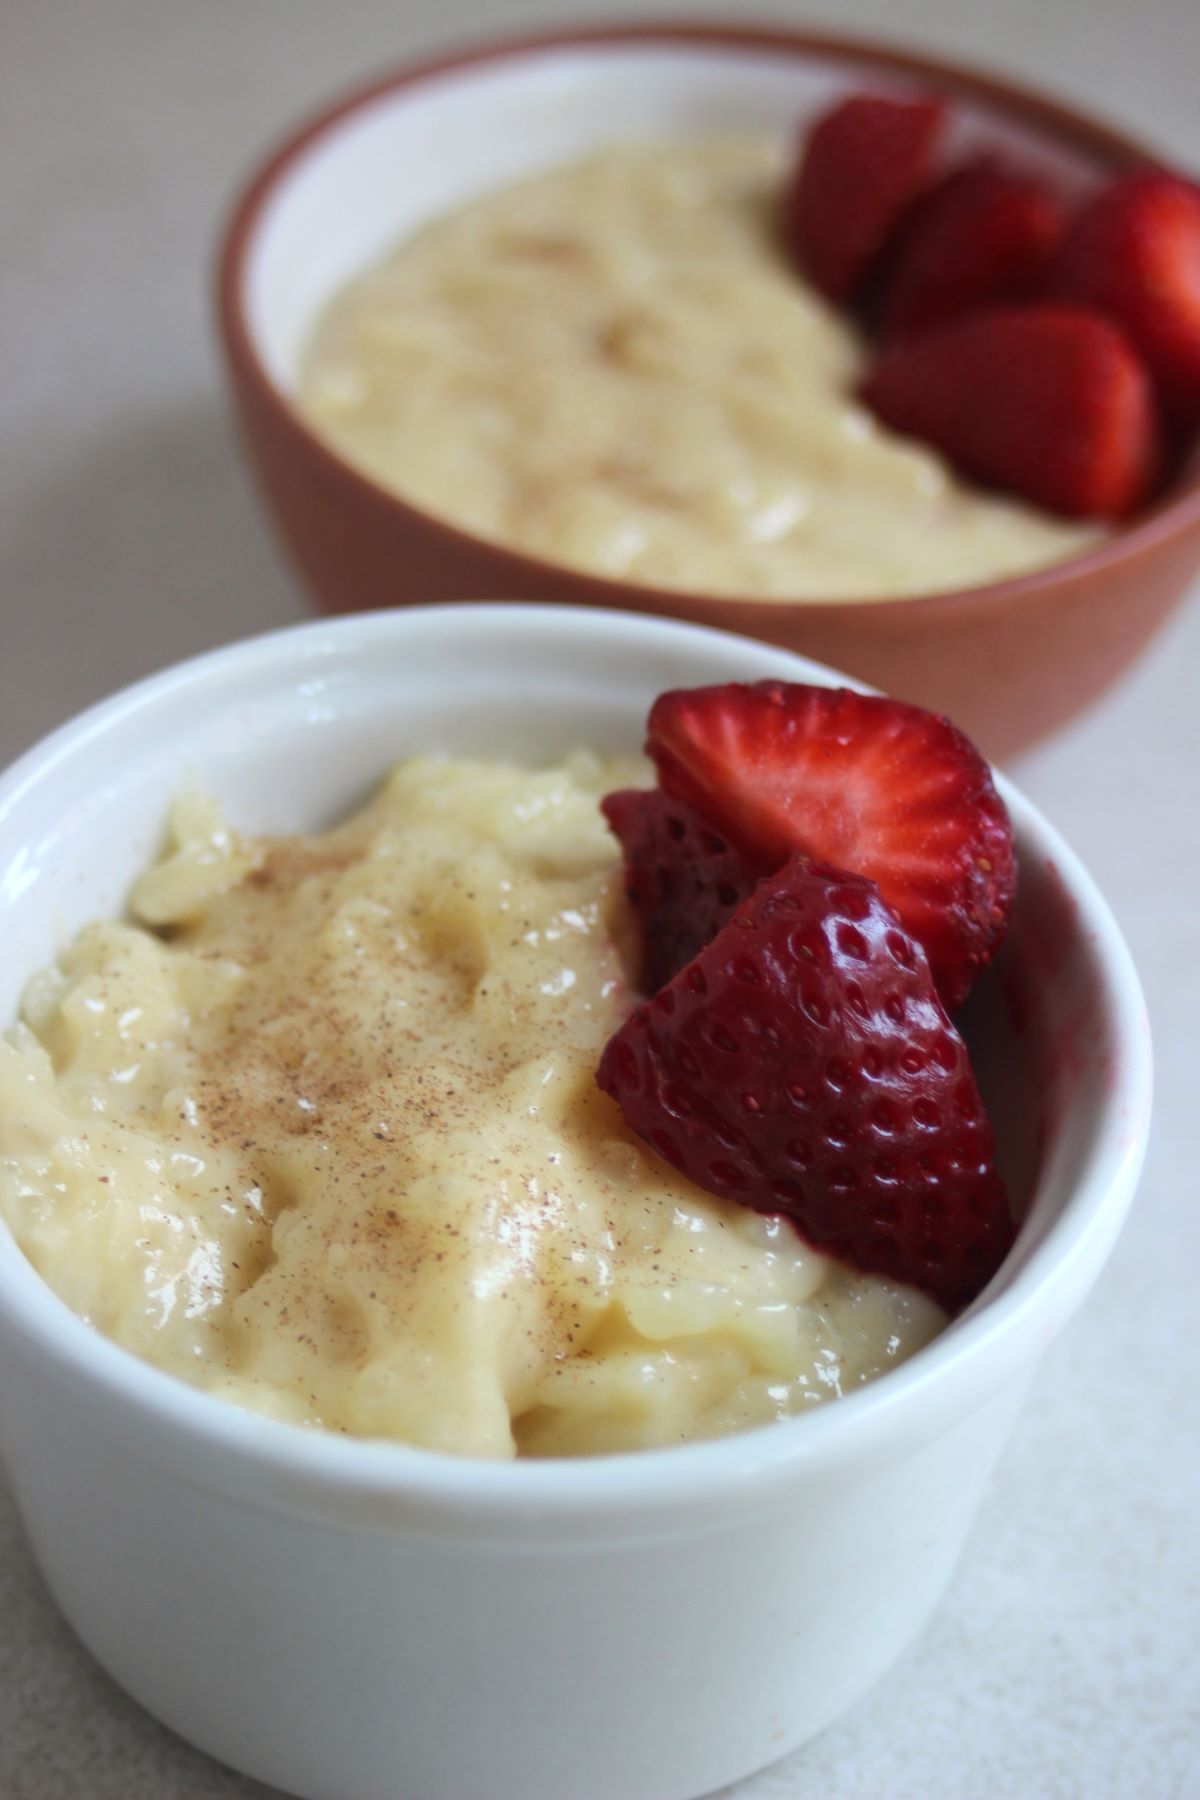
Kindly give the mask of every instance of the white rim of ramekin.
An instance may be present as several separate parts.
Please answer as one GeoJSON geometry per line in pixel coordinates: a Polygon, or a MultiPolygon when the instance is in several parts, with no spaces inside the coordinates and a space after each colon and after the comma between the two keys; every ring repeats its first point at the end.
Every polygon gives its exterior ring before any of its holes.
{"type": "MultiPolygon", "coordinates": [[[[79,1319],[38,1275],[0,1219],[0,1313],[37,1357],[160,1428],[164,1442],[208,1447],[245,1468],[294,1479],[304,1491],[412,1501],[429,1517],[473,1518],[481,1524],[689,1509],[851,1457],[883,1439],[921,1441],[1030,1367],[1085,1295],[1112,1247],[1133,1196],[1147,1143],[1152,1095],[1152,1060],[1146,1008],[1130,954],[1105,900],[1077,856],[1018,789],[996,774],[1018,834],[1052,862],[1077,911],[1080,935],[1092,948],[1100,1004],[1116,1044],[1112,1099],[1088,1151],[1073,1193],[1027,1261],[993,1297],[989,1291],[915,1358],[858,1391],[804,1414],[710,1441],[592,1457],[498,1461],[460,1456],[276,1421],[189,1386],[125,1350],[79,1319]]],[[[535,635],[552,619],[568,621],[583,643],[616,632],[706,644],[725,639],[745,650],[749,641],[731,633],[633,614],[580,607],[483,603],[347,615],[268,632],[181,662],[119,691],[56,729],[0,774],[0,838],[10,807],[58,764],[119,722],[195,686],[218,685],[224,675],[338,652],[347,639],[364,652],[374,642],[402,636],[452,612],[460,629],[499,622],[535,635]]],[[[862,685],[787,651],[755,644],[777,673],[862,685]]],[[[226,1486],[214,1464],[210,1485],[226,1486]]]]}

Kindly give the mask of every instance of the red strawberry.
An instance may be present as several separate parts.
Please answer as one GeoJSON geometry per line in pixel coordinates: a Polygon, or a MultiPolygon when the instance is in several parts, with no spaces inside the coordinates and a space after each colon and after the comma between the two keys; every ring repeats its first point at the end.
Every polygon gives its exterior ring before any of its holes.
{"type": "Polygon", "coordinates": [[[938,1001],[924,956],[870,881],[797,858],[761,884],[713,941],[651,1001],[637,1009],[607,1044],[596,1079],[620,1106],[629,1125],[698,1186],[761,1211],[789,1215],[809,1242],[857,1267],[918,1285],[952,1312],[968,1303],[990,1279],[1012,1243],[1013,1226],[1004,1189],[994,1167],[994,1141],[964,1046],[938,1001]]]}
{"type": "Polygon", "coordinates": [[[808,138],[798,169],[785,197],[784,227],[801,263],[819,289],[836,302],[847,299],[859,285],[915,197],[923,191],[933,176],[935,153],[946,111],[938,100],[901,101],[869,95],[851,95],[819,119],[808,138]]]}
{"type": "Polygon", "coordinates": [[[1048,278],[1048,290],[1061,298],[1097,308],[1119,324],[1146,361],[1159,384],[1163,402],[1170,411],[1186,418],[1200,411],[1200,189],[1165,172],[1145,168],[1119,177],[1086,207],[1072,225],[1048,278]]]}
{"type": "Polygon", "coordinates": [[[1006,928],[1016,883],[1011,827],[987,765],[966,737],[946,720],[907,703],[853,692],[770,681],[667,692],[656,701],[649,716],[647,746],[665,791],[697,806],[752,859],[774,869],[795,852],[870,878],[926,953],[944,1005],[956,1007],[993,953],[1006,928]]]}
{"type": "Polygon", "coordinates": [[[1041,304],[971,315],[887,352],[863,386],[864,399],[887,425],[935,445],[967,476],[1066,515],[1124,515],[1148,497],[1160,460],[1154,397],[1146,368],[1120,332],[1100,315],[1075,306],[1041,304]]]}
{"type": "Polygon", "coordinates": [[[888,258],[878,310],[880,328],[888,338],[912,335],[989,304],[1022,298],[1033,293],[1063,235],[1065,219],[1060,200],[1040,181],[984,156],[956,170],[919,202],[888,258]]]}
{"type": "Polygon", "coordinates": [[[738,904],[751,892],[760,873],[692,808],[658,791],[623,790],[608,795],[601,804],[605,817],[624,849],[628,895],[642,927],[642,962],[639,985],[646,994],[656,994],[725,924],[738,904]]]}

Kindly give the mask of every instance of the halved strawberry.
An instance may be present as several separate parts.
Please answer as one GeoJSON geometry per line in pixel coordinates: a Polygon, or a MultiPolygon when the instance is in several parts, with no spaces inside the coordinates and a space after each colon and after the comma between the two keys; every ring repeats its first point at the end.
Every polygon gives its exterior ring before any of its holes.
{"type": "Polygon", "coordinates": [[[643,932],[639,986],[646,995],[655,993],[722,929],[738,904],[751,892],[762,869],[756,868],[693,808],[656,790],[626,790],[606,795],[600,807],[624,850],[627,892],[643,932]]]}
{"type": "Polygon", "coordinates": [[[846,98],[818,120],[807,140],[784,202],[784,233],[816,286],[835,302],[849,298],[858,287],[910,205],[934,177],[936,151],[946,112],[942,101],[931,99],[904,101],[858,93],[846,98]]]}
{"type": "Polygon", "coordinates": [[[1200,413],[1200,190],[1190,183],[1163,171],[1143,169],[1119,177],[1101,192],[1076,218],[1048,275],[1047,290],[1056,296],[1097,308],[1119,324],[1146,361],[1158,383],[1161,398],[1169,411],[1184,418],[1200,413]]]}
{"type": "Polygon", "coordinates": [[[993,953],[1006,928],[1017,879],[1009,819],[986,764],[969,740],[948,721],[907,703],[835,689],[769,681],[670,691],[657,699],[649,715],[647,748],[666,792],[697,807],[755,863],[776,869],[795,852],[870,878],[926,953],[944,1005],[957,1006],[993,953]]]}
{"type": "Polygon", "coordinates": [[[812,1244],[866,1272],[878,1272],[923,1288],[951,1312],[969,1303],[997,1270],[1015,1235],[1007,1198],[994,1165],[994,1140],[963,1044],[937,999],[925,958],[870,881],[796,858],[758,886],[719,934],[655,999],[638,1008],[606,1045],[597,1077],[632,1127],[689,1179],[709,1191],[764,1212],[789,1216],[812,1244]]]}
{"type": "Polygon", "coordinates": [[[1023,298],[1033,293],[1063,235],[1066,217],[1060,200],[1046,184],[991,157],[981,157],[953,171],[918,203],[888,257],[877,306],[878,326],[886,338],[911,336],[986,305],[1023,298]]]}
{"type": "Polygon", "coordinates": [[[1100,314],[1076,306],[1041,304],[969,315],[887,352],[863,385],[863,399],[888,426],[933,444],[969,477],[1070,516],[1124,515],[1148,497],[1160,465],[1161,453],[1153,389],[1143,363],[1121,332],[1100,314]]]}

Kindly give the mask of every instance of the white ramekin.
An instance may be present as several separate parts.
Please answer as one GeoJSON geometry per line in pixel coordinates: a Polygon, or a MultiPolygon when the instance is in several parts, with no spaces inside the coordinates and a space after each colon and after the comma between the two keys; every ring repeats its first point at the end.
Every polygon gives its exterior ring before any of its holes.
{"type": "MultiPolygon", "coordinates": [[[[1021,893],[1008,949],[974,1001],[970,1029],[1025,1220],[1016,1249],[984,1297],[913,1363],[818,1413],[717,1443],[592,1460],[496,1466],[265,1421],[179,1384],[95,1335],[55,1298],[0,1229],[0,1443],[36,1555],[62,1610],[101,1663],[155,1715],[227,1763],[310,1800],[680,1800],[740,1777],[814,1734],[869,1686],[916,1632],[938,1599],[1040,1355],[1098,1273],[1131,1200],[1147,1136],[1151,1080],[1148,1026],[1136,977],[1117,927],[1084,869],[1028,802],[1006,785],[1022,859],[1021,893]]],[[[738,638],[621,614],[498,606],[403,611],[300,626],[202,657],[129,689],[53,734],[0,779],[0,1015],[12,1016],[23,980],[85,919],[119,909],[132,875],[153,851],[172,793],[198,778],[247,829],[284,830],[328,822],[401,755],[434,747],[539,759],[575,744],[635,747],[649,700],[666,685],[778,675],[828,683],[828,671],[738,638]]]]}

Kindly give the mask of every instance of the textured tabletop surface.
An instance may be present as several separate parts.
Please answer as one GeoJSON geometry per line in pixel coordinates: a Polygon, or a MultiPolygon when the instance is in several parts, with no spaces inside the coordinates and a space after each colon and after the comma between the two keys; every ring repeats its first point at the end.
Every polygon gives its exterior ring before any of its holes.
{"type": "MultiPolygon", "coordinates": [[[[6,0],[0,61],[0,622],[0,761],[104,691],[187,653],[304,616],[303,602],[268,540],[230,438],[208,323],[209,252],[223,204],[246,162],[301,109],[383,63],[479,26],[635,11],[599,0],[513,5],[500,0],[218,0],[206,5],[170,0],[6,0]]],[[[1200,962],[1194,937],[1200,884],[1200,607],[1194,598],[1123,686],[1088,718],[1014,771],[1089,862],[1128,933],[1149,997],[1159,1070],[1154,1142],[1131,1225],[1087,1306],[1048,1356],[942,1609],[909,1655],[850,1716],[792,1759],[729,1792],[728,1800],[1067,1800],[1193,1800],[1200,1795],[1200,1220],[1194,1159],[1200,962]]],[[[249,1800],[268,1791],[219,1768],[160,1729],[105,1678],[58,1620],[33,1569],[0,1472],[0,1800],[249,1800]]],[[[826,21],[994,62],[1108,111],[1182,160],[1200,166],[1200,11],[1195,0],[989,0],[829,0],[826,21]]],[[[799,6],[758,4],[756,13],[796,21],[799,6]]]]}

